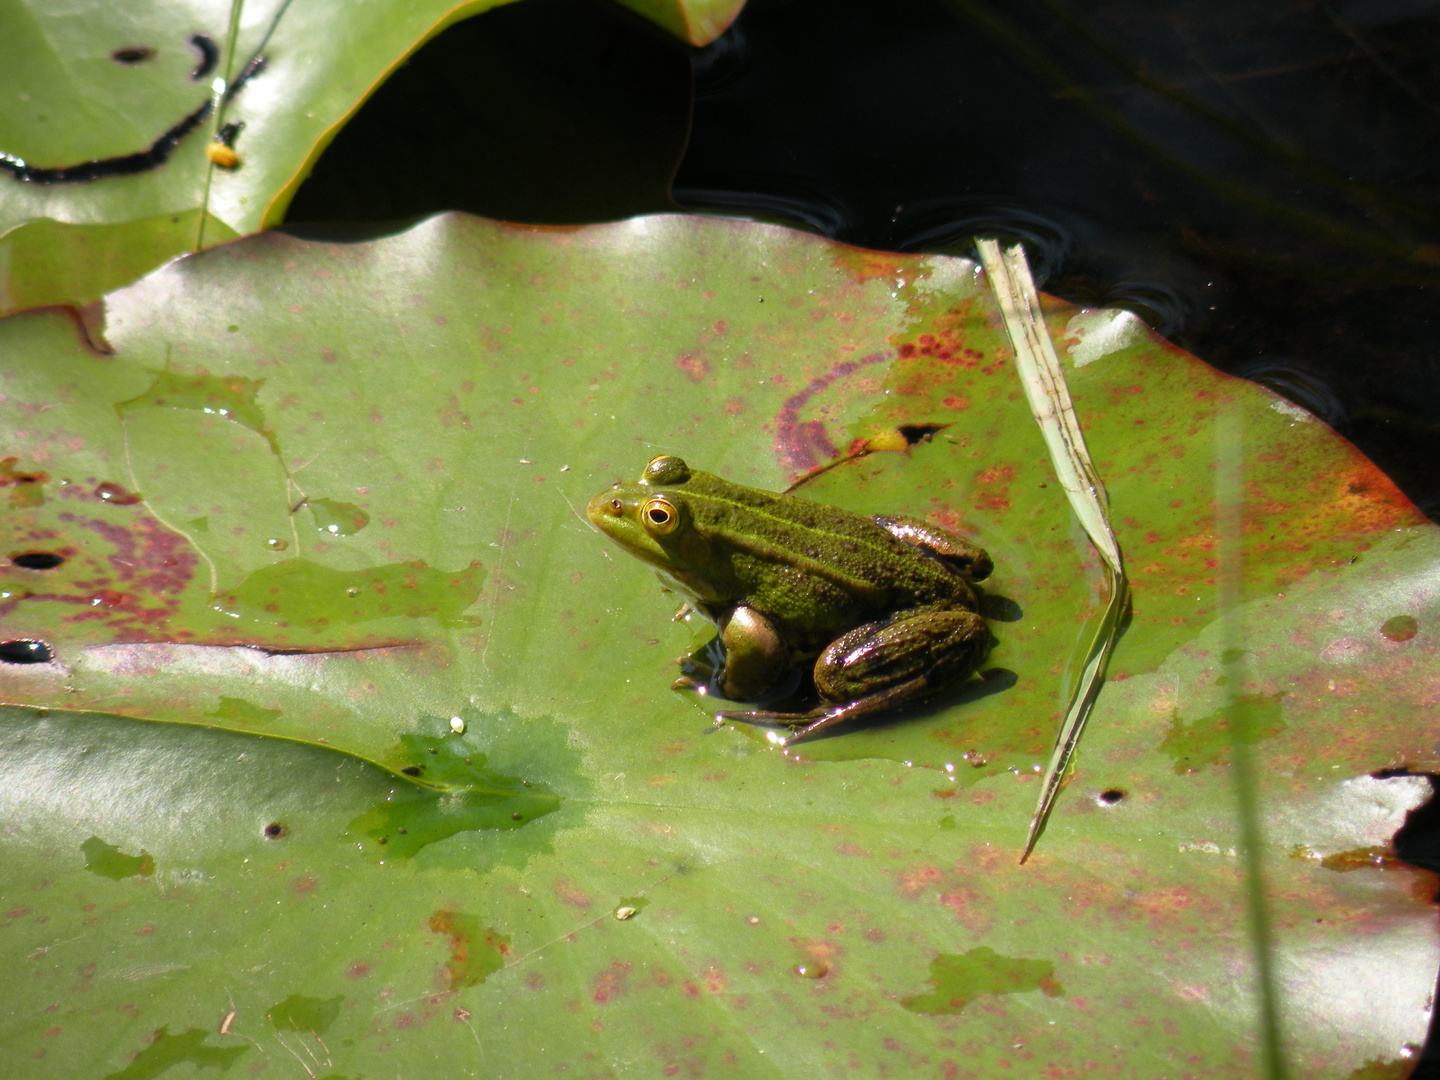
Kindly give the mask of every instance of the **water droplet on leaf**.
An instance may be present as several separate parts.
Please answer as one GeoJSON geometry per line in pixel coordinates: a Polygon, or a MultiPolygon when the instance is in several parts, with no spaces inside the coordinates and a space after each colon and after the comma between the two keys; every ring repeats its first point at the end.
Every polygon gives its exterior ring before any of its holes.
{"type": "Polygon", "coordinates": [[[1384,623],[1381,628],[1382,635],[1391,641],[1398,642],[1406,641],[1414,637],[1418,631],[1418,622],[1410,615],[1399,615],[1391,618],[1384,623]]]}

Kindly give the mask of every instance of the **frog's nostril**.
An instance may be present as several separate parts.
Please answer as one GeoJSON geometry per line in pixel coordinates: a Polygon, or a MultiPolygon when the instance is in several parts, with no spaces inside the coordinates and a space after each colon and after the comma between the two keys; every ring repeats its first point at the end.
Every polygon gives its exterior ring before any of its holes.
{"type": "Polygon", "coordinates": [[[623,511],[623,502],[619,499],[615,499],[610,502],[609,506],[610,512],[616,516],[620,516],[623,511]]]}

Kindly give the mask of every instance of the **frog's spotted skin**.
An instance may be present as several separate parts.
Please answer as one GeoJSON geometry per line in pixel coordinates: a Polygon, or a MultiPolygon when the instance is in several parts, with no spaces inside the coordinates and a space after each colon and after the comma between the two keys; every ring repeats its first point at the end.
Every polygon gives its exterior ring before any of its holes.
{"type": "Polygon", "coordinates": [[[916,519],[900,516],[866,517],[803,499],[741,486],[690,468],[679,457],[653,458],[637,482],[617,485],[591,500],[587,514],[594,525],[630,553],[651,565],[664,583],[717,625],[726,652],[718,686],[728,699],[755,699],[775,687],[796,664],[814,660],[814,682],[822,703],[808,713],[743,712],[720,714],[727,719],[776,723],[795,729],[791,742],[850,718],[921,701],[970,676],[988,648],[989,636],[969,584],[989,575],[992,563],[984,551],[963,538],[916,519]]]}

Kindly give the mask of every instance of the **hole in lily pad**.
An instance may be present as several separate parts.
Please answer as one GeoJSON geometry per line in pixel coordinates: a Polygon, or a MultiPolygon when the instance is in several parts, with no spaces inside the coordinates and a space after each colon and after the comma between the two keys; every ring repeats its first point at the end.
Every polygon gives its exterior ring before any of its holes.
{"type": "Polygon", "coordinates": [[[428,788],[397,785],[386,798],[350,822],[349,831],[358,838],[367,837],[378,846],[383,843],[387,858],[409,858],[427,846],[463,833],[516,830],[559,809],[562,799],[543,784],[530,784],[489,766],[487,756],[459,745],[452,735],[437,736],[402,734],[398,750],[413,757],[425,754],[426,764],[405,767],[400,772],[414,777],[423,771],[428,788]]]}
{"type": "Polygon", "coordinates": [[[25,552],[11,557],[11,562],[15,565],[26,569],[39,570],[50,570],[58,567],[66,561],[65,556],[47,552],[25,552]]]}
{"type": "Polygon", "coordinates": [[[1125,798],[1127,794],[1124,790],[1116,788],[1111,788],[1101,792],[1098,796],[1098,801],[1104,805],[1113,805],[1119,802],[1125,798]]]}
{"type": "Polygon", "coordinates": [[[140,46],[142,47],[128,47],[117,49],[111,54],[111,59],[118,63],[129,66],[137,65],[152,58],[156,53],[152,48],[140,46]]]}
{"type": "Polygon", "coordinates": [[[282,838],[288,833],[286,828],[281,822],[272,822],[265,827],[263,831],[266,839],[277,839],[282,838]]]}
{"type": "Polygon", "coordinates": [[[41,641],[25,639],[16,639],[0,643],[0,662],[15,664],[25,664],[46,663],[53,659],[53,652],[47,644],[41,641]]]}
{"type": "Polygon", "coordinates": [[[936,423],[924,423],[920,424],[901,424],[897,429],[909,445],[913,446],[930,438],[948,425],[936,423]]]}

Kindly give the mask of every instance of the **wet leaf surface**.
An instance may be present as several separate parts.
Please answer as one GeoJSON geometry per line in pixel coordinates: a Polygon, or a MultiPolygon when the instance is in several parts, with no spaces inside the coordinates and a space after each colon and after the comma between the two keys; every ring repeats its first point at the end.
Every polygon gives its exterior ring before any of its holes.
{"type": "Polygon", "coordinates": [[[1131,316],[1046,308],[1129,565],[1136,600],[1069,784],[1030,864],[1015,864],[1101,574],[1061,495],[1010,365],[1004,330],[974,266],[961,260],[861,252],[769,226],[674,217],[579,229],[518,229],[450,215],[371,244],[330,245],[265,234],[174,264],[105,300],[101,356],[61,314],[31,313],[0,322],[0,458],[14,461],[5,539],[0,638],[43,643],[53,659],[1,666],[0,786],[8,955],[34,991],[5,1009],[4,1032],[33,1076],[107,1075],[198,1029],[190,1055],[251,1044],[324,1075],[444,1067],[457,1075],[532,1075],[557,1069],[798,1076],[847,1065],[939,1076],[1106,1061],[1123,1074],[1235,1075],[1253,1068],[1255,1007],[1230,774],[1214,547],[1214,417],[1238,413],[1246,436],[1244,659],[1288,1044],[1299,1075],[1345,1076],[1423,1039],[1439,949],[1429,903],[1435,879],[1385,857],[1403,814],[1429,797],[1428,780],[1376,770],[1433,768],[1437,534],[1369,463],[1306,413],[1151,338],[1131,316]],[[712,702],[669,690],[675,656],[706,636],[678,622],[650,572],[597,537],[581,516],[588,497],[665,451],[739,482],[775,489],[869,441],[893,446],[816,475],[801,494],[864,513],[910,513],[975,536],[996,559],[984,605],[997,640],[982,677],[950,701],[780,753],[758,731],[711,727],[712,702]],[[92,837],[154,870],[113,880],[86,868],[92,837]],[[324,1017],[343,998],[327,1032],[275,1022],[276,1011],[324,1017]],[[317,506],[366,523],[349,533],[318,526],[317,506]]]}

